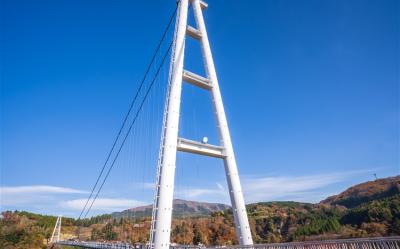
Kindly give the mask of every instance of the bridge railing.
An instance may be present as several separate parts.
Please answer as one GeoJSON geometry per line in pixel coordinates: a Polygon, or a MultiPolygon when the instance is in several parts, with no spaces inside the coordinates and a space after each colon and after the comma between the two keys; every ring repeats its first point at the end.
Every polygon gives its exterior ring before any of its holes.
{"type": "MultiPolygon", "coordinates": [[[[394,236],[392,237],[370,238],[344,239],[317,241],[315,241],[281,243],[263,244],[258,244],[247,246],[229,246],[207,247],[183,245],[174,245],[169,248],[172,249],[213,249],[217,248],[226,249],[400,249],[400,236],[394,236]]],[[[61,245],[75,246],[83,248],[106,249],[150,249],[148,245],[141,244],[137,245],[133,245],[128,243],[119,242],[110,243],[112,242],[103,242],[69,241],[60,241],[56,244],[61,245]]]]}
{"type": "MultiPolygon", "coordinates": [[[[329,240],[314,241],[292,242],[280,243],[262,244],[258,244],[246,246],[223,246],[223,248],[236,249],[400,249],[400,236],[394,236],[392,237],[366,238],[345,239],[329,240]]],[[[216,247],[208,247],[211,249],[216,247]]]]}
{"type": "Polygon", "coordinates": [[[55,244],[61,245],[72,246],[74,246],[83,248],[104,249],[134,249],[135,247],[129,243],[121,243],[101,242],[97,242],[77,241],[60,241],[55,244]]]}

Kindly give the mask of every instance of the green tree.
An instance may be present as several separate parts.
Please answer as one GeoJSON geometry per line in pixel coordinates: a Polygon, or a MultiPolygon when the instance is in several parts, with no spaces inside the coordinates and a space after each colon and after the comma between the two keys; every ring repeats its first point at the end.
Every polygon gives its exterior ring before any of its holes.
{"type": "Polygon", "coordinates": [[[194,234],[193,239],[193,244],[196,245],[200,245],[198,244],[203,243],[203,236],[201,232],[201,231],[197,225],[194,225],[193,230],[194,234]]]}
{"type": "Polygon", "coordinates": [[[96,240],[101,239],[102,236],[101,231],[100,232],[97,228],[93,228],[91,232],[91,240],[96,240]]]}
{"type": "Polygon", "coordinates": [[[113,225],[111,223],[107,223],[102,230],[102,232],[104,235],[104,239],[107,240],[111,240],[109,241],[116,240],[117,236],[117,235],[113,230],[113,225]]]}

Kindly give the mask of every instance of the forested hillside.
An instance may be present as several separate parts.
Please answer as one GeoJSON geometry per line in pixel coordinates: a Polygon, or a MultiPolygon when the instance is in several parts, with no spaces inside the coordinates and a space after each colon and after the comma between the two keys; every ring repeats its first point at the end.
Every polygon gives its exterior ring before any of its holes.
{"type": "Polygon", "coordinates": [[[397,177],[392,177],[365,182],[354,186],[349,188],[345,191],[337,195],[329,197],[321,202],[322,204],[341,205],[350,208],[354,207],[366,202],[373,200],[378,200],[400,193],[400,180],[399,176],[395,176],[397,177]]]}
{"type": "MultiPolygon", "coordinates": [[[[399,190],[400,176],[363,183],[352,187],[338,195],[330,197],[318,204],[291,202],[266,202],[247,205],[248,213],[254,241],[260,243],[358,237],[366,237],[400,235],[400,195],[399,190]]],[[[232,211],[222,205],[188,202],[180,200],[179,204],[183,212],[174,219],[172,229],[172,241],[181,244],[229,245],[237,243],[233,222],[232,211]],[[208,215],[202,205],[220,210],[208,215]]],[[[150,217],[145,215],[135,216],[128,212],[109,214],[78,221],[71,219],[63,219],[62,235],[66,239],[76,237],[79,232],[81,239],[90,240],[119,240],[134,243],[147,241],[150,225],[150,217]]],[[[12,249],[17,248],[46,248],[46,241],[50,238],[56,217],[33,214],[25,212],[3,212],[0,222],[0,248],[12,249]]]]}

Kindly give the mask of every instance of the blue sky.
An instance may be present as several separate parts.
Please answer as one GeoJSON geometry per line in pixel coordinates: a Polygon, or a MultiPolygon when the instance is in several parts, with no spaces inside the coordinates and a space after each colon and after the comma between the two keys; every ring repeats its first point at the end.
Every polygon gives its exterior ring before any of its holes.
{"type": "MultiPolygon", "coordinates": [[[[399,158],[400,6],[396,0],[372,1],[351,0],[325,1],[314,0],[222,1],[209,0],[209,7],[204,14],[233,141],[246,202],[285,200],[315,202],[357,183],[373,179],[373,172],[379,177],[399,175],[399,158]]],[[[77,215],[95,180],[152,53],[174,7],[174,1],[6,1],[1,1],[0,14],[1,22],[0,45],[1,108],[0,209],[20,209],[49,214],[77,215]]],[[[168,66],[165,66],[142,116],[134,130],[91,213],[95,214],[124,209],[132,206],[151,203],[168,66]]],[[[193,200],[229,203],[222,161],[178,153],[175,197],[193,200]]],[[[194,140],[208,135],[211,144],[218,141],[209,97],[206,92],[185,85],[183,89],[180,135],[194,140]]],[[[203,73],[200,49],[196,42],[188,38],[185,67],[199,74],[203,73]]]]}

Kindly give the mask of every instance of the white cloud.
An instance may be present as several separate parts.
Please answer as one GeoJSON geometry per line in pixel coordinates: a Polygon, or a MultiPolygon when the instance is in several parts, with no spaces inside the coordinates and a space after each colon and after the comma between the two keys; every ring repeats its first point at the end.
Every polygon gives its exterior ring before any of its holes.
{"type": "Polygon", "coordinates": [[[154,183],[147,182],[143,183],[143,188],[145,189],[149,189],[154,190],[156,185],[155,183],[154,183]]]}
{"type": "Polygon", "coordinates": [[[85,191],[70,188],[60,187],[55,186],[39,185],[34,185],[32,186],[24,186],[4,187],[0,187],[0,195],[22,194],[47,194],[49,193],[56,194],[60,193],[65,194],[71,194],[88,193],[85,191]]]}
{"type": "MultiPolygon", "coordinates": [[[[345,183],[349,183],[353,177],[367,173],[370,174],[371,170],[365,171],[350,171],[338,173],[314,174],[303,175],[267,176],[242,176],[241,180],[245,201],[251,203],[265,201],[270,201],[289,200],[307,202],[317,202],[329,196],[342,190],[345,183]]],[[[82,190],[64,187],[43,185],[34,185],[32,186],[6,186],[0,187],[0,209],[17,209],[43,213],[56,214],[61,213],[74,215],[78,214],[86,202],[86,197],[81,195],[88,193],[82,190]]],[[[229,204],[229,193],[225,183],[220,183],[216,182],[214,186],[210,185],[204,187],[194,186],[175,186],[174,198],[190,200],[223,203],[229,204]]],[[[137,206],[149,204],[144,202],[127,198],[123,196],[120,190],[116,189],[112,191],[119,194],[120,198],[100,198],[95,202],[91,214],[99,214],[114,211],[119,211],[137,206]]],[[[150,200],[153,195],[153,191],[135,195],[146,200],[150,200]]],[[[154,190],[154,183],[142,183],[143,189],[154,190]]],[[[116,195],[108,193],[108,197],[116,195]]]]}
{"type": "MultiPolygon", "coordinates": [[[[352,171],[337,173],[316,174],[295,176],[245,176],[241,177],[242,188],[246,202],[250,203],[266,201],[276,201],[289,200],[303,202],[310,202],[315,203],[335,193],[331,187],[335,188],[335,184],[342,183],[357,175],[371,172],[363,170],[361,171],[352,171]]],[[[175,191],[175,198],[203,201],[226,203],[230,204],[228,191],[224,184],[216,183],[216,187],[202,188],[198,188],[191,186],[176,186],[175,191]]]]}
{"type": "Polygon", "coordinates": [[[228,200],[229,194],[222,184],[218,183],[217,182],[215,187],[205,188],[198,188],[190,186],[176,186],[174,193],[174,198],[189,200],[203,201],[212,202],[228,203],[228,200]]]}
{"type": "Polygon", "coordinates": [[[198,198],[198,197],[214,195],[224,195],[227,193],[224,191],[219,190],[221,189],[216,189],[198,188],[186,188],[188,189],[184,189],[175,191],[176,196],[180,198],[186,199],[198,198]]]}
{"type": "MultiPolygon", "coordinates": [[[[0,209],[4,210],[9,209],[27,210],[35,212],[55,214],[61,213],[66,214],[77,215],[83,208],[86,202],[87,198],[80,198],[84,194],[88,194],[87,191],[71,188],[55,186],[41,185],[34,185],[30,186],[4,186],[0,187],[0,209]]],[[[204,201],[227,202],[228,193],[221,184],[217,183],[213,188],[191,188],[180,186],[176,186],[175,190],[176,198],[188,199],[204,201]]],[[[93,205],[91,212],[92,215],[115,211],[119,211],[138,206],[150,204],[138,200],[122,198],[98,198],[93,205]]],[[[144,186],[147,189],[154,189],[154,183],[145,183],[144,186]]]]}
{"type": "Polygon", "coordinates": [[[324,188],[346,180],[355,175],[366,172],[350,171],[349,172],[325,174],[318,174],[302,176],[281,176],[259,177],[243,177],[242,182],[246,202],[254,202],[280,200],[290,200],[308,202],[317,202],[329,195],[324,188]]]}
{"type": "MultiPolygon", "coordinates": [[[[206,201],[214,201],[225,202],[229,199],[226,198],[229,196],[227,191],[223,184],[216,182],[215,186],[207,187],[197,187],[189,185],[175,185],[174,190],[174,198],[189,200],[206,201]]],[[[155,190],[155,183],[144,183],[144,188],[148,190],[155,190]]]]}
{"type": "Polygon", "coordinates": [[[88,193],[86,191],[70,188],[60,187],[56,186],[40,185],[33,185],[31,186],[14,186],[10,187],[8,186],[4,186],[0,187],[0,206],[4,208],[6,207],[19,208],[24,208],[28,204],[37,206],[41,206],[45,203],[54,201],[58,196],[82,194],[88,193]]]}
{"type": "MultiPolygon", "coordinates": [[[[49,214],[68,214],[75,217],[83,208],[86,202],[87,198],[81,198],[83,194],[88,194],[88,192],[82,190],[57,186],[37,185],[32,186],[6,186],[0,187],[0,209],[4,210],[17,209],[49,214]]],[[[92,208],[91,215],[98,214],[114,211],[119,211],[146,204],[140,201],[122,198],[98,198],[92,208]]]]}
{"type": "MultiPolygon", "coordinates": [[[[247,203],[270,201],[289,200],[307,202],[317,202],[329,195],[322,189],[345,180],[350,176],[345,174],[314,174],[316,175],[300,176],[293,176],[255,177],[245,176],[241,178],[242,187],[245,199],[247,203]]],[[[191,186],[176,186],[174,193],[176,198],[199,201],[204,201],[225,203],[230,204],[228,189],[223,184],[217,183],[215,187],[203,188],[198,188],[191,186]]]]}
{"type": "MultiPolygon", "coordinates": [[[[138,206],[145,205],[145,203],[136,200],[119,198],[100,198],[95,201],[95,202],[92,208],[93,211],[119,211],[138,206]]],[[[59,204],[64,208],[76,210],[82,210],[86,203],[87,199],[73,199],[75,200],[64,201],[59,204]]]]}

